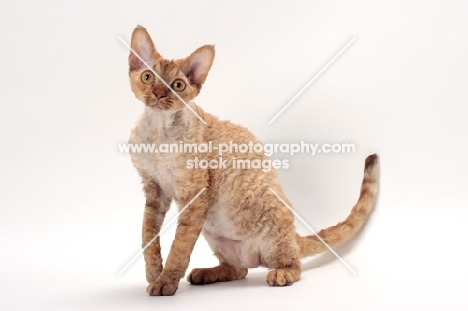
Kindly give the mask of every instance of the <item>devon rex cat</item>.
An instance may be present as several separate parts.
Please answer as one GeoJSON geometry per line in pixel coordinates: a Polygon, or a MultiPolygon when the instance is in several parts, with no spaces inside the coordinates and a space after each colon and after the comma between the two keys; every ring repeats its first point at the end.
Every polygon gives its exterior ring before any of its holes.
{"type": "MultiPolygon", "coordinates": [[[[179,208],[188,207],[180,214],[175,239],[163,269],[159,237],[144,250],[149,295],[173,295],[178,288],[179,281],[185,274],[194,245],[200,234],[204,235],[219,262],[217,267],[195,269],[186,277],[191,284],[201,284],[242,279],[248,274],[248,268],[262,266],[270,268],[266,281],[270,286],[287,286],[298,280],[301,273],[301,259],[327,250],[323,243],[314,235],[302,237],[296,233],[293,213],[275,194],[292,206],[284,194],[275,170],[233,168],[233,160],[268,160],[264,153],[252,152],[245,153],[237,152],[222,154],[227,167],[217,169],[187,168],[187,161],[196,158],[209,161],[218,159],[218,152],[139,153],[134,151],[131,155],[133,163],[141,177],[146,198],[143,227],[143,247],[159,234],[166,213],[174,199],[179,208]]],[[[246,128],[218,118],[206,112],[192,101],[199,93],[213,62],[215,51],[212,45],[201,46],[185,59],[167,60],[159,54],[145,28],[138,26],[132,34],[131,45],[133,50],[129,57],[129,72],[132,90],[137,98],[145,104],[145,110],[131,134],[130,143],[158,145],[176,143],[203,144],[209,142],[214,146],[231,142],[238,145],[250,142],[260,144],[256,137],[246,128]]],[[[370,155],[365,162],[364,178],[359,199],[347,219],[336,225],[320,231],[319,236],[328,244],[332,246],[347,240],[360,228],[373,206],[378,186],[377,155],[370,155]]]]}

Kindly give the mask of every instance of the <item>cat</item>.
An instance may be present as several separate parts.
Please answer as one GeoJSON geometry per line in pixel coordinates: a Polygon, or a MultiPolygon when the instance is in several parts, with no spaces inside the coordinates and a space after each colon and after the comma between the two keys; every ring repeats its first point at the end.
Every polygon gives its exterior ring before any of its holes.
{"type": "MultiPolygon", "coordinates": [[[[143,250],[146,264],[147,294],[154,296],[174,295],[181,279],[185,274],[195,243],[201,232],[219,261],[217,267],[193,269],[186,279],[192,284],[205,284],[243,279],[251,268],[261,266],[269,268],[266,281],[270,286],[283,286],[290,285],[299,279],[301,272],[301,259],[327,250],[326,246],[314,235],[302,237],[297,234],[294,225],[294,215],[285,204],[292,206],[284,194],[274,169],[267,172],[261,169],[236,169],[231,165],[235,159],[254,160],[264,160],[268,158],[262,153],[251,152],[243,153],[235,151],[222,156],[228,165],[221,169],[187,168],[187,161],[197,158],[210,161],[218,158],[218,152],[176,153],[145,153],[131,152],[131,160],[141,177],[146,200],[142,233],[143,248],[155,237],[159,236],[143,250]],[[164,269],[160,251],[159,234],[163,221],[172,201],[175,201],[181,211],[174,239],[164,269]]],[[[141,26],[137,26],[132,33],[131,42],[132,50],[128,58],[131,89],[136,97],[145,104],[144,112],[131,132],[129,144],[149,144],[188,143],[201,144],[210,142],[214,145],[232,142],[238,144],[252,142],[261,143],[247,128],[222,120],[206,112],[192,101],[199,93],[210,69],[215,55],[214,45],[206,45],[199,48],[186,58],[177,60],[167,60],[158,53],[148,32],[141,26]]],[[[348,239],[356,233],[366,219],[373,207],[378,187],[378,155],[367,156],[365,163],[364,176],[359,199],[346,220],[319,232],[319,236],[330,246],[336,245],[348,239]]]]}

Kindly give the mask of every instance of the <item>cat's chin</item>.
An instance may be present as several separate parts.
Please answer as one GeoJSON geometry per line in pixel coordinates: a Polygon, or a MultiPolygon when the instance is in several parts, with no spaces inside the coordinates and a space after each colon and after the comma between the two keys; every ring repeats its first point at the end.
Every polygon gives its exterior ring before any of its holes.
{"type": "Polygon", "coordinates": [[[146,107],[151,108],[149,109],[160,111],[164,110],[160,105],[159,103],[155,102],[153,103],[145,103],[146,107]]]}
{"type": "Polygon", "coordinates": [[[169,110],[167,108],[163,108],[159,102],[151,102],[149,103],[147,102],[145,103],[146,107],[147,107],[156,112],[160,112],[169,110]]]}
{"type": "Polygon", "coordinates": [[[176,112],[182,109],[183,107],[178,109],[170,108],[164,108],[158,103],[145,103],[146,107],[153,112],[176,112]]]}

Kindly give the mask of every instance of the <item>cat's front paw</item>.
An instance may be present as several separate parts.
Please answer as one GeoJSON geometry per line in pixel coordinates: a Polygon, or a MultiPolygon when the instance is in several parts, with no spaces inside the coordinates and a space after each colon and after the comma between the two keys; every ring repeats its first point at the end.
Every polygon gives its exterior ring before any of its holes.
{"type": "Polygon", "coordinates": [[[150,283],[146,289],[147,293],[151,296],[170,296],[174,295],[178,288],[178,286],[179,282],[158,279],[155,281],[150,283]]]}
{"type": "Polygon", "coordinates": [[[158,278],[162,270],[162,265],[146,265],[146,278],[149,284],[150,283],[155,282],[158,278]]]}
{"type": "Polygon", "coordinates": [[[267,283],[271,286],[285,286],[292,285],[297,279],[294,272],[289,270],[290,269],[275,269],[277,270],[270,271],[267,276],[267,283]]]}

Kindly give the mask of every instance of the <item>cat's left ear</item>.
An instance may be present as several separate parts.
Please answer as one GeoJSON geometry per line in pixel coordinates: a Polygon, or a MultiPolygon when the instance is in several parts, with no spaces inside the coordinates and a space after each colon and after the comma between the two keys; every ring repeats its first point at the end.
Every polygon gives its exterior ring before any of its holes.
{"type": "Polygon", "coordinates": [[[182,60],[179,60],[178,63],[180,69],[186,76],[192,84],[199,85],[201,86],[204,83],[213,62],[215,54],[215,50],[213,45],[206,45],[199,48],[195,51],[188,57],[182,60]]]}

